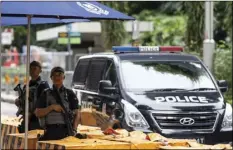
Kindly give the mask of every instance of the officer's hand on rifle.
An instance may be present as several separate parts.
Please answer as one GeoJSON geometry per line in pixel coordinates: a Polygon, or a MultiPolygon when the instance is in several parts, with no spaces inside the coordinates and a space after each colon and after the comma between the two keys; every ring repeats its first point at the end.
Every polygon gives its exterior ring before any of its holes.
{"type": "Polygon", "coordinates": [[[18,108],[20,104],[19,98],[16,98],[15,100],[15,104],[18,108]]]}
{"type": "Polygon", "coordinates": [[[75,134],[74,132],[74,137],[75,137],[79,139],[87,139],[87,135],[85,134],[81,134],[76,132],[78,131],[74,130],[75,134]]]}
{"type": "Polygon", "coordinates": [[[63,108],[59,105],[58,104],[54,104],[50,106],[53,108],[51,109],[57,112],[64,112],[63,108]]]}
{"type": "Polygon", "coordinates": [[[76,136],[77,132],[77,130],[75,129],[73,129],[74,136],[76,136]]]}

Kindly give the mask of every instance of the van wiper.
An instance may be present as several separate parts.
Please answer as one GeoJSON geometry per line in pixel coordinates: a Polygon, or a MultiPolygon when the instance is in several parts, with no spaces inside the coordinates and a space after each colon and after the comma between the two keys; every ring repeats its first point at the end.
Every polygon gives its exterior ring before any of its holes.
{"type": "Polygon", "coordinates": [[[171,92],[178,91],[182,91],[186,89],[184,89],[170,88],[165,88],[163,89],[156,89],[145,91],[146,92],[155,92],[168,91],[173,91],[171,92]]]}
{"type": "Polygon", "coordinates": [[[189,89],[179,90],[182,91],[216,91],[216,89],[212,88],[192,88],[194,89],[189,89]]]}

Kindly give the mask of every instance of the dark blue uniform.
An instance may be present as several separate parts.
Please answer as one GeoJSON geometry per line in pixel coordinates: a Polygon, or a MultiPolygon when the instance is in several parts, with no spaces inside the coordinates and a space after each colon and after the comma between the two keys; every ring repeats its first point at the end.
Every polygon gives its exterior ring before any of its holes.
{"type": "MultiPolygon", "coordinates": [[[[53,95],[54,95],[55,90],[57,90],[66,108],[72,111],[79,108],[78,100],[74,92],[70,89],[65,88],[64,86],[59,89],[59,91],[54,85],[53,88],[45,90],[42,94],[39,100],[37,101],[36,108],[45,108],[53,104],[58,104],[57,101],[53,95]]],[[[64,117],[63,113],[59,112],[52,111],[46,115],[45,120],[45,134],[38,140],[57,140],[62,139],[68,136],[68,128],[66,123],[64,117]]]]}
{"type": "MultiPolygon", "coordinates": [[[[46,89],[49,88],[49,83],[48,85],[47,81],[42,81],[40,76],[37,80],[30,80],[29,83],[29,113],[30,113],[28,129],[29,130],[41,129],[38,118],[34,115],[36,101],[40,98],[41,93],[46,89]]],[[[24,130],[25,125],[25,121],[24,119],[19,127],[19,131],[20,133],[24,133],[25,129],[24,130]]],[[[26,90],[26,86],[24,86],[24,91],[26,90]]]]}

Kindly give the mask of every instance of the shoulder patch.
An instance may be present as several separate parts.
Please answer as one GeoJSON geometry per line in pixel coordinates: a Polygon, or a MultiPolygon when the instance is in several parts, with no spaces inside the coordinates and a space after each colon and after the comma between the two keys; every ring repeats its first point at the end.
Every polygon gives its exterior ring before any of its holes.
{"type": "Polygon", "coordinates": [[[53,90],[50,88],[46,88],[46,90],[45,88],[43,92],[47,93],[45,92],[51,92],[53,90]]]}
{"type": "Polygon", "coordinates": [[[46,81],[41,81],[41,84],[45,84],[49,82],[46,81]]]}

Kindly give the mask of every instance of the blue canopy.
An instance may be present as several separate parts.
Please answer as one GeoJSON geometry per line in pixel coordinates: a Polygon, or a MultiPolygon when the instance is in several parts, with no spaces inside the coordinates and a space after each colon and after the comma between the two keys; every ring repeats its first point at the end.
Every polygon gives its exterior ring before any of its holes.
{"type": "Polygon", "coordinates": [[[2,16],[15,16],[15,17],[19,16],[23,16],[32,15],[34,19],[34,17],[57,18],[61,19],[70,18],[68,19],[75,18],[96,19],[114,19],[123,20],[135,20],[134,18],[126,15],[120,12],[106,6],[98,2],[86,2],[82,1],[76,2],[69,1],[63,2],[57,1],[59,2],[53,1],[48,2],[46,1],[30,1],[16,2],[4,1],[6,2],[2,2],[2,8],[1,12],[2,16]]]}
{"type": "MultiPolygon", "coordinates": [[[[63,19],[47,18],[32,18],[31,20],[31,24],[46,24],[51,23],[49,24],[53,23],[51,24],[58,23],[64,23],[81,22],[88,22],[91,20],[85,19],[63,19]]],[[[22,25],[27,25],[28,23],[28,21],[26,17],[1,17],[1,26],[10,26],[15,25],[13,26],[22,25]]]]}
{"type": "MultiPolygon", "coordinates": [[[[32,18],[45,18],[68,19],[101,19],[108,20],[106,19],[119,20],[135,20],[134,18],[126,15],[120,12],[103,5],[97,2],[82,2],[84,1],[76,2],[55,2],[57,1],[50,2],[42,1],[38,2],[34,1],[27,1],[17,2],[5,1],[1,3],[1,17],[27,17],[28,24],[27,41],[27,52],[26,75],[26,91],[29,91],[29,75],[30,41],[30,27],[32,18]]],[[[29,115],[28,108],[28,101],[25,104],[25,133],[24,148],[27,149],[28,145],[28,113],[29,115]]],[[[29,96],[29,92],[26,92],[26,100],[29,96]]],[[[1,147],[1,140],[0,142],[0,149],[1,147]]],[[[1,67],[0,69],[0,75],[1,73],[1,67]]],[[[1,56],[1,50],[0,53],[1,56]]],[[[0,93],[1,96],[1,90],[0,93]]],[[[0,124],[1,127],[1,121],[0,124]]]]}

